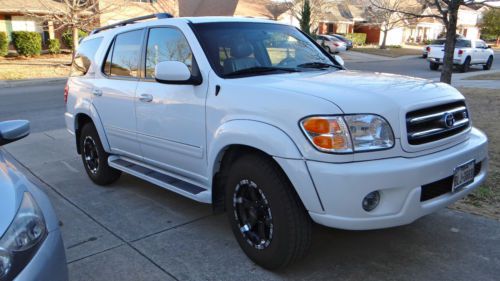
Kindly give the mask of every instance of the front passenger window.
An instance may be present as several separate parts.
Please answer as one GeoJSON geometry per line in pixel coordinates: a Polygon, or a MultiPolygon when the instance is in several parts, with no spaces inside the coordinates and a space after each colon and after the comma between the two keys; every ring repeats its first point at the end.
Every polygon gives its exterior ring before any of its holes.
{"type": "Polygon", "coordinates": [[[156,64],[165,61],[180,61],[187,65],[190,70],[192,70],[192,64],[193,56],[189,45],[186,39],[180,30],[173,28],[152,28],[150,30],[147,44],[146,61],[146,78],[154,78],[154,72],[156,64]]]}

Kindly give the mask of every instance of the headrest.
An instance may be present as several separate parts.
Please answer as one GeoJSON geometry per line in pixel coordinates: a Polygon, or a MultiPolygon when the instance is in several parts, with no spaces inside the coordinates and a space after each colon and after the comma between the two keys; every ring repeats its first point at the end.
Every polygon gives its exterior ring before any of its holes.
{"type": "Polygon", "coordinates": [[[240,44],[235,44],[231,47],[230,51],[231,57],[236,58],[245,58],[249,56],[253,53],[253,48],[251,44],[245,43],[238,43],[240,44]]]}

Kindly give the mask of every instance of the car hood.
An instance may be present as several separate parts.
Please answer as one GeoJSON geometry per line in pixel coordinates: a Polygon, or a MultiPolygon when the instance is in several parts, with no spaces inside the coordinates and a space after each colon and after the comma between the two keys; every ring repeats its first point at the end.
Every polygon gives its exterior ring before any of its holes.
{"type": "Polygon", "coordinates": [[[255,83],[266,90],[272,89],[283,90],[319,97],[327,100],[337,105],[345,114],[366,113],[378,114],[389,120],[393,127],[399,127],[401,116],[410,109],[433,100],[437,101],[442,100],[463,99],[462,95],[454,88],[446,84],[418,78],[393,74],[356,71],[341,70],[339,71],[319,71],[252,77],[256,79],[255,83]]]}
{"type": "Polygon", "coordinates": [[[15,216],[19,207],[23,192],[27,189],[24,183],[24,178],[11,163],[6,160],[0,148],[0,220],[0,237],[3,235],[11,223],[15,216]]]}

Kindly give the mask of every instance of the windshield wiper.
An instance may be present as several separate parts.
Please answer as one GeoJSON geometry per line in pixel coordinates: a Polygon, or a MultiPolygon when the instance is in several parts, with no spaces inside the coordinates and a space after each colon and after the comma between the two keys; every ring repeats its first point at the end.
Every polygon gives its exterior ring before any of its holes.
{"type": "Polygon", "coordinates": [[[229,73],[224,76],[228,77],[241,75],[252,74],[257,74],[275,72],[300,72],[300,70],[294,68],[278,67],[250,67],[252,68],[248,68],[239,70],[229,73]]]}
{"type": "Polygon", "coordinates": [[[297,67],[306,68],[310,68],[323,69],[327,68],[332,67],[336,68],[341,69],[341,67],[333,64],[321,62],[308,62],[310,63],[305,63],[297,65],[297,67]]]}

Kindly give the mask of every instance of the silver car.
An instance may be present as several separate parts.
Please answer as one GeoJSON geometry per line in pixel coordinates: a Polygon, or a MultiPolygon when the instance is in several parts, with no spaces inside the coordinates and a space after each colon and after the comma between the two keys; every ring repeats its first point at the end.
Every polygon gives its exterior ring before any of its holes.
{"type": "Polygon", "coordinates": [[[48,280],[52,281],[67,280],[68,276],[65,253],[57,218],[48,198],[43,192],[26,178],[9,160],[7,155],[1,150],[2,146],[25,137],[29,134],[30,127],[28,121],[8,121],[0,123],[0,281],[13,280],[35,280],[39,281],[48,280]]]}

